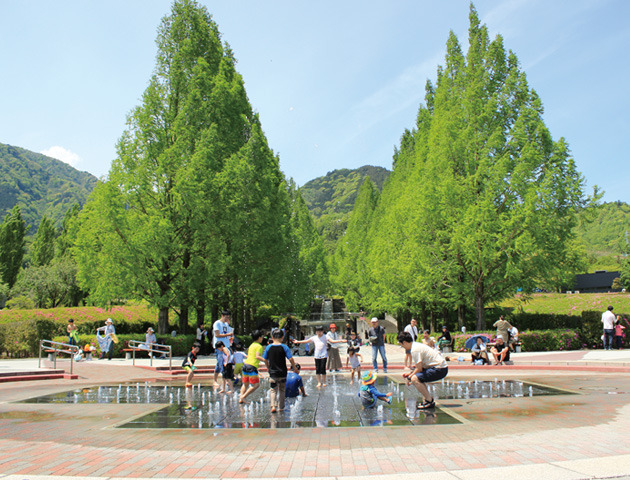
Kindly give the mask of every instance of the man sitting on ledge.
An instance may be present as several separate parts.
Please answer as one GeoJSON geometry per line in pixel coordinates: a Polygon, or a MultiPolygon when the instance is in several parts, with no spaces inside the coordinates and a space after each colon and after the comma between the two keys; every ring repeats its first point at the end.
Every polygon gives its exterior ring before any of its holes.
{"type": "Polygon", "coordinates": [[[496,344],[492,347],[491,352],[493,356],[495,361],[495,365],[502,365],[510,361],[510,351],[508,345],[506,344],[502,335],[498,335],[496,339],[496,344]]]}

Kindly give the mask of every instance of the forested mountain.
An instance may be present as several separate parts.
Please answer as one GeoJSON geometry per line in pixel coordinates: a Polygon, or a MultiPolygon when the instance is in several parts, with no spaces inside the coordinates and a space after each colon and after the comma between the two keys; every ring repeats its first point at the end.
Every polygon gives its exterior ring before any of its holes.
{"type": "Polygon", "coordinates": [[[317,228],[323,238],[325,247],[331,254],[335,248],[336,242],[346,231],[349,215],[353,208],[359,189],[365,178],[369,177],[379,190],[382,190],[385,181],[391,172],[383,167],[365,166],[356,169],[343,169],[335,170],[308,182],[300,188],[300,192],[314,219],[317,228]]]}
{"type": "Polygon", "coordinates": [[[23,218],[29,228],[27,234],[34,234],[44,214],[56,225],[60,225],[66,211],[76,203],[83,205],[97,182],[97,178],[86,172],[81,172],[67,164],[56,159],[18,147],[0,143],[0,222],[16,204],[20,206],[23,218]]]}

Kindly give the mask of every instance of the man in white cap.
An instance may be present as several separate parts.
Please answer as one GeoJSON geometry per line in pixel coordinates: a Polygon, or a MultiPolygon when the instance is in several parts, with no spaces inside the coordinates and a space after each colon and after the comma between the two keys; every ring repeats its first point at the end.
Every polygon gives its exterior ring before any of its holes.
{"type": "Polygon", "coordinates": [[[380,352],[383,364],[383,371],[387,374],[387,361],[385,349],[385,330],[378,322],[378,318],[374,317],[371,320],[371,327],[368,333],[370,342],[372,345],[372,358],[374,371],[378,372],[378,367],[377,356],[380,352]]]}

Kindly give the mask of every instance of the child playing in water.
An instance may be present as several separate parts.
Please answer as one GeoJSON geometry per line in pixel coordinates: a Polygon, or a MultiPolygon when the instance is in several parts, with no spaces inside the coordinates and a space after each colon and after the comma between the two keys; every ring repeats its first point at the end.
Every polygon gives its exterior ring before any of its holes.
{"type": "Polygon", "coordinates": [[[230,394],[233,393],[232,387],[234,376],[234,364],[232,352],[225,345],[222,341],[218,341],[215,345],[215,351],[223,354],[221,357],[223,363],[223,367],[221,371],[222,375],[222,387],[217,393],[226,393],[230,394]]]}
{"type": "Polygon", "coordinates": [[[365,372],[362,377],[362,385],[358,395],[361,399],[362,405],[366,408],[372,408],[376,405],[378,398],[390,404],[391,402],[392,391],[385,394],[378,391],[374,385],[377,375],[371,371],[365,372]]]}
{"type": "Polygon", "coordinates": [[[348,355],[346,365],[347,369],[349,365],[351,369],[351,386],[354,382],[354,377],[356,372],[357,380],[361,379],[361,368],[362,356],[358,353],[358,348],[352,347],[348,347],[347,351],[348,355]]]}
{"type": "Polygon", "coordinates": [[[184,360],[182,364],[182,368],[188,372],[185,385],[185,388],[192,387],[192,380],[194,376],[194,372],[196,368],[194,364],[201,346],[198,342],[194,342],[191,351],[184,360]]]}
{"type": "Polygon", "coordinates": [[[243,344],[239,343],[235,345],[235,351],[233,355],[234,361],[234,386],[236,387],[242,378],[243,365],[244,361],[247,356],[243,350],[243,344]]]}
{"type": "Polygon", "coordinates": [[[267,346],[263,353],[263,358],[267,363],[270,379],[270,393],[271,413],[275,413],[278,411],[283,411],[285,406],[285,394],[287,378],[287,359],[290,363],[294,372],[298,372],[295,362],[289,349],[282,341],[284,337],[284,332],[279,329],[274,329],[271,334],[273,343],[267,346]]]}

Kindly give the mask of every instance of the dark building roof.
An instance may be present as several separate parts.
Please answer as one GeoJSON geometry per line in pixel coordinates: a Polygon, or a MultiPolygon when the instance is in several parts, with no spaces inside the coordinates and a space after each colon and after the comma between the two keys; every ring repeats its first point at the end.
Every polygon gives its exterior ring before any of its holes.
{"type": "Polygon", "coordinates": [[[574,290],[582,292],[604,292],[611,291],[614,279],[620,277],[620,272],[616,271],[612,272],[604,271],[596,271],[595,273],[589,274],[582,274],[576,275],[575,285],[574,290]]]}

